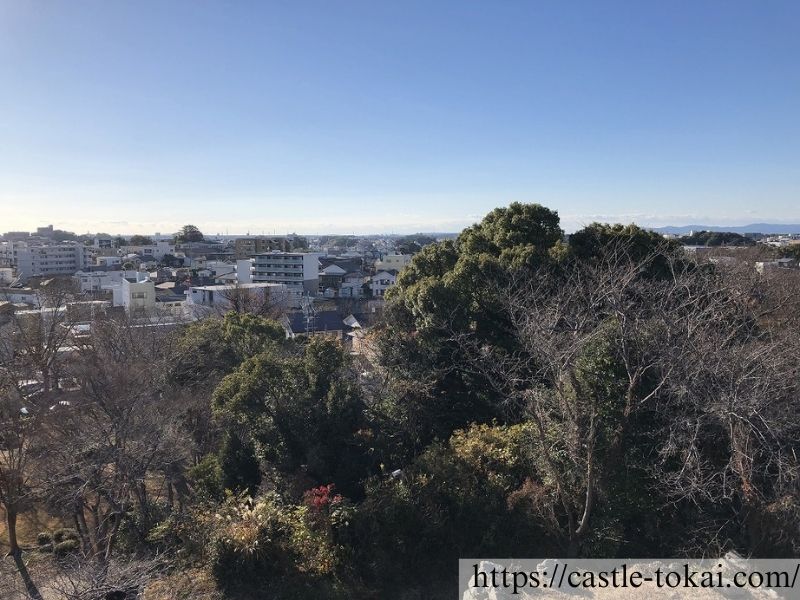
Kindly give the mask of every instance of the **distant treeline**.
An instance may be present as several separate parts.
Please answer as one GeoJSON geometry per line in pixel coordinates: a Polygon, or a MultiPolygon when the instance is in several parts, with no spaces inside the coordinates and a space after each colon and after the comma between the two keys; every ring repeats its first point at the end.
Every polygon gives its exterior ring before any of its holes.
{"type": "Polygon", "coordinates": [[[684,245],[725,246],[752,246],[756,245],[756,241],[751,237],[731,232],[699,231],[679,238],[684,245]]]}

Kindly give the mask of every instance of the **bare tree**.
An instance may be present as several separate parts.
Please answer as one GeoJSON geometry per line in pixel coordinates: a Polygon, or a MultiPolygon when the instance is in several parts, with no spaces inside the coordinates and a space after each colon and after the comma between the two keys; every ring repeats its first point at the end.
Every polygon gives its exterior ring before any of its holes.
{"type": "Polygon", "coordinates": [[[74,297],[72,286],[55,280],[40,290],[40,308],[13,313],[8,321],[0,329],[0,502],[5,512],[9,541],[9,553],[14,559],[31,598],[40,596],[25,566],[17,533],[17,522],[20,514],[30,509],[34,502],[35,487],[32,476],[38,468],[42,442],[41,432],[53,406],[57,406],[69,393],[69,384],[62,378],[64,367],[79,341],[75,335],[76,316],[70,305],[74,297]]]}
{"type": "Polygon", "coordinates": [[[458,336],[473,358],[472,366],[487,375],[506,401],[523,410],[533,425],[533,442],[543,462],[531,475],[529,495],[546,525],[570,554],[577,554],[590,533],[598,505],[613,492],[613,473],[634,433],[634,422],[646,413],[656,425],[651,432],[661,458],[647,466],[668,497],[718,497],[735,493],[754,515],[766,496],[778,494],[796,481],[796,460],[789,443],[791,422],[785,415],[796,412],[798,351],[768,322],[785,308],[784,298],[765,298],[759,293],[764,282],[751,277],[747,282],[717,268],[701,268],[664,248],[637,258],[623,240],[606,245],[594,260],[574,261],[559,268],[544,268],[521,276],[504,290],[504,307],[518,349],[512,352],[477,344],[468,334],[458,336]],[[712,464],[703,447],[721,429],[728,432],[715,441],[725,444],[726,464],[712,464]],[[684,461],[683,467],[674,468],[676,455],[684,461]]]}
{"type": "Polygon", "coordinates": [[[136,506],[143,518],[140,533],[143,539],[150,525],[150,495],[155,485],[161,486],[170,500],[174,489],[182,496],[186,489],[182,477],[187,456],[184,432],[180,420],[181,407],[173,400],[181,396],[164,383],[164,357],[168,355],[169,335],[160,328],[121,320],[111,320],[95,324],[91,345],[83,350],[72,370],[81,387],[79,400],[60,411],[59,417],[48,429],[48,452],[40,484],[52,506],[59,506],[74,523],[80,537],[83,554],[102,564],[109,564],[122,522],[136,506]]]}
{"type": "Polygon", "coordinates": [[[272,318],[278,318],[286,313],[286,299],[282,294],[274,293],[269,287],[248,287],[238,283],[224,288],[218,293],[226,301],[218,305],[219,311],[223,314],[230,311],[250,314],[272,318]]]}

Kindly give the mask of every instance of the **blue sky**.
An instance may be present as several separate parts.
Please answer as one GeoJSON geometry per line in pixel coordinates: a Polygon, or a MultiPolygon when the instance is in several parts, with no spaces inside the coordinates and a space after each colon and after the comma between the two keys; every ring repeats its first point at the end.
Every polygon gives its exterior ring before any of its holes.
{"type": "Polygon", "coordinates": [[[646,224],[800,222],[800,2],[678,1],[665,2],[417,1],[60,1],[0,0],[0,231],[52,224],[77,231],[169,232],[190,221],[209,233],[453,231],[512,201],[538,202],[558,210],[567,230],[598,219],[646,224]]]}

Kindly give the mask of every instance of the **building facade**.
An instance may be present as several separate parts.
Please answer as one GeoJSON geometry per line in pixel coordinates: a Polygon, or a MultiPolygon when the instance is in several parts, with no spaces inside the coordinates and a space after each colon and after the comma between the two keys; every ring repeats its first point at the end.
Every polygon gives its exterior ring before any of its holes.
{"type": "Polygon", "coordinates": [[[79,243],[69,242],[54,244],[32,244],[25,242],[14,242],[11,248],[11,261],[16,270],[18,276],[24,281],[32,277],[43,276],[70,276],[79,271],[84,269],[91,263],[92,255],[91,249],[79,243]]]}
{"type": "Polygon", "coordinates": [[[376,261],[375,266],[376,270],[393,270],[400,271],[410,263],[412,259],[412,255],[400,254],[386,254],[378,261],[376,261]]]}
{"type": "Polygon", "coordinates": [[[130,276],[122,278],[120,285],[112,287],[114,306],[123,306],[128,313],[150,313],[155,311],[156,307],[156,295],[154,282],[144,273],[129,273],[130,276]]]}
{"type": "Polygon", "coordinates": [[[393,270],[389,271],[381,271],[372,276],[370,283],[370,289],[373,297],[383,297],[388,289],[396,284],[397,272],[393,270]]]}
{"type": "Polygon", "coordinates": [[[91,272],[79,271],[73,276],[77,283],[81,293],[89,293],[96,294],[110,289],[115,286],[120,285],[124,275],[124,271],[93,271],[91,272]]]}
{"type": "Polygon", "coordinates": [[[300,253],[270,252],[254,256],[252,282],[257,283],[262,282],[284,284],[295,302],[304,296],[316,296],[319,286],[319,255],[312,253],[300,253]]]}

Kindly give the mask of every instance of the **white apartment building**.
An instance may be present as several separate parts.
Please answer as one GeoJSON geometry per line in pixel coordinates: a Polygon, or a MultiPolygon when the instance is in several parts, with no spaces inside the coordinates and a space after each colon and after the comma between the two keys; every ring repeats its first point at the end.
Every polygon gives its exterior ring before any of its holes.
{"type": "Polygon", "coordinates": [[[296,305],[303,296],[316,296],[319,285],[319,254],[313,253],[272,252],[255,255],[253,263],[253,282],[277,283],[286,285],[292,303],[296,305]]]}
{"type": "Polygon", "coordinates": [[[49,276],[64,275],[69,276],[87,267],[90,263],[92,256],[92,249],[79,243],[71,242],[52,244],[36,244],[25,242],[14,242],[11,248],[11,261],[16,270],[17,274],[23,281],[36,276],[49,276]]]}
{"type": "Polygon", "coordinates": [[[412,259],[412,255],[396,254],[387,254],[382,256],[381,260],[375,262],[375,268],[378,270],[393,270],[400,271],[410,263],[412,259]]]}

